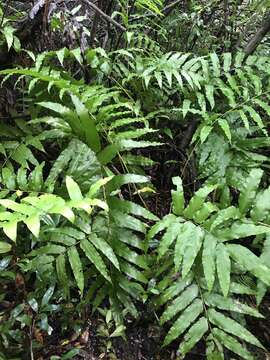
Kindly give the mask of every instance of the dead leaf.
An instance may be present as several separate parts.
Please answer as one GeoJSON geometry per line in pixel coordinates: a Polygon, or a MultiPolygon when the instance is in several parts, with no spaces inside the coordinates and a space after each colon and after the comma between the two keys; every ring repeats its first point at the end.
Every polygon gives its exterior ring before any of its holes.
{"type": "Polygon", "coordinates": [[[44,342],[43,336],[41,331],[39,329],[35,328],[34,331],[34,336],[37,341],[41,344],[45,343],[44,342]]]}
{"type": "Polygon", "coordinates": [[[80,343],[84,345],[88,343],[89,339],[89,332],[90,331],[86,330],[81,334],[79,341],[80,339],[80,343]]]}

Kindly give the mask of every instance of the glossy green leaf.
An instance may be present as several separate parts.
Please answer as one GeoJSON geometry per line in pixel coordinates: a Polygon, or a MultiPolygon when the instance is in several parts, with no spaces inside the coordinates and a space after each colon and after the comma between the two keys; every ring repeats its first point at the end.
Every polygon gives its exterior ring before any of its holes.
{"type": "Polygon", "coordinates": [[[164,340],[163,346],[165,346],[169,345],[172,341],[181,336],[184,332],[190,325],[192,322],[196,320],[199,315],[203,312],[203,304],[201,300],[197,299],[196,300],[192,302],[190,306],[185,309],[178,318],[173,324],[164,340]]]}
{"type": "Polygon", "coordinates": [[[211,291],[213,287],[215,279],[216,265],[216,251],[217,241],[215,237],[208,233],[206,233],[205,236],[203,245],[202,260],[203,268],[205,277],[209,291],[211,291]]]}
{"type": "Polygon", "coordinates": [[[239,264],[245,269],[250,272],[255,276],[259,278],[262,281],[269,286],[270,286],[270,268],[263,263],[263,261],[247,248],[241,245],[234,244],[230,244],[226,246],[232,259],[239,264]]]}
{"type": "Polygon", "coordinates": [[[171,190],[173,206],[173,211],[175,215],[181,215],[184,209],[185,205],[184,193],[183,190],[182,181],[180,177],[174,177],[172,180],[173,184],[176,186],[176,190],[171,190]]]}
{"type": "Polygon", "coordinates": [[[104,262],[102,258],[94,247],[88,240],[85,239],[81,241],[80,246],[81,248],[84,252],[87,257],[105,279],[111,282],[111,279],[109,275],[108,271],[104,262]]]}
{"type": "Polygon", "coordinates": [[[12,248],[12,247],[9,243],[3,242],[1,240],[0,245],[0,254],[4,254],[10,252],[12,248]]]}
{"type": "Polygon", "coordinates": [[[213,309],[209,309],[207,312],[209,320],[212,324],[217,326],[218,327],[222,330],[228,333],[236,336],[244,340],[249,343],[257,346],[263,348],[263,347],[259,341],[245,328],[237,322],[234,320],[218,312],[213,309]]]}
{"type": "Polygon", "coordinates": [[[83,198],[81,191],[77,183],[69,176],[67,176],[66,179],[66,185],[70,199],[73,200],[82,200],[83,198]]]}
{"type": "Polygon", "coordinates": [[[193,325],[192,326],[184,337],[184,338],[178,350],[179,353],[184,356],[185,355],[200,341],[203,336],[208,330],[208,320],[204,317],[202,317],[193,325]]]}
{"type": "Polygon", "coordinates": [[[116,268],[120,271],[120,268],[118,260],[113,250],[109,244],[106,241],[99,237],[95,234],[90,234],[90,235],[88,238],[92,244],[96,247],[97,250],[101,251],[116,268]]]}
{"type": "Polygon", "coordinates": [[[241,213],[245,213],[249,208],[254,199],[262,177],[264,172],[260,169],[252,169],[250,172],[248,177],[245,182],[243,189],[240,194],[239,199],[239,209],[241,213]]]}
{"type": "Polygon", "coordinates": [[[216,254],[216,264],[218,277],[221,289],[225,297],[228,295],[230,284],[231,260],[230,262],[229,252],[227,250],[226,246],[222,244],[217,245],[216,254]]]}
{"type": "Polygon", "coordinates": [[[226,298],[218,294],[211,294],[209,293],[204,296],[205,301],[208,306],[219,309],[229,311],[240,313],[252,316],[259,318],[263,318],[263,315],[262,315],[254,308],[242,303],[236,299],[235,299],[228,297],[226,298]]]}
{"type": "Polygon", "coordinates": [[[194,285],[189,286],[186,290],[184,290],[182,294],[175,299],[173,301],[167,308],[162,315],[160,319],[160,324],[162,325],[166,322],[170,320],[178,313],[187,307],[198,295],[199,291],[198,286],[194,284],[194,285]]]}
{"type": "Polygon", "coordinates": [[[65,256],[64,254],[60,254],[56,259],[56,269],[57,275],[65,296],[67,299],[69,296],[69,281],[68,276],[66,272],[66,263],[65,256]]]}
{"type": "Polygon", "coordinates": [[[81,293],[82,294],[83,294],[84,286],[84,278],[82,265],[80,257],[75,245],[68,250],[68,256],[69,262],[71,266],[77,285],[81,293]]]}
{"type": "Polygon", "coordinates": [[[253,360],[254,358],[251,353],[247,352],[249,351],[243,347],[237,340],[220,329],[214,328],[212,331],[213,335],[228,349],[238,355],[242,358],[248,360],[253,360]]]}

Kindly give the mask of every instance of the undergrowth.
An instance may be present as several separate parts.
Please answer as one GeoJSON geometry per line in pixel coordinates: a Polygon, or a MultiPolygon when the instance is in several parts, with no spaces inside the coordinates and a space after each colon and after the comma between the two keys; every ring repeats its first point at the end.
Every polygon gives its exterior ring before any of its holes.
{"type": "MultiPolygon", "coordinates": [[[[45,51],[40,54],[22,48],[12,24],[14,19],[6,14],[2,4],[0,38],[2,48],[27,56],[28,66],[18,64],[1,70],[2,89],[16,92],[16,100],[11,108],[1,108],[0,135],[0,227],[1,231],[0,252],[0,359],[22,358],[27,345],[30,358],[42,352],[43,343],[55,334],[54,321],[59,321],[62,333],[81,332],[88,318],[98,311],[106,319],[101,334],[110,339],[120,336],[124,339],[126,324],[141,316],[142,309],[148,307],[165,334],[162,346],[176,345],[178,358],[183,358],[199,344],[204,344],[207,359],[218,360],[233,353],[244,359],[252,359],[256,348],[269,351],[248,328],[245,316],[263,319],[260,307],[270,287],[270,226],[269,148],[270,84],[270,57],[259,51],[249,57],[242,51],[214,49],[194,51],[163,45],[172,25],[164,22],[163,30],[157,23],[162,20],[163,1],[135,1],[132,9],[122,0],[116,14],[128,29],[111,48],[76,47],[45,51]],[[171,189],[168,199],[171,211],[162,218],[151,204],[162,189],[153,187],[151,175],[156,164],[153,154],[160,151],[167,143],[186,154],[184,167],[174,159],[178,172],[169,181],[171,189]],[[196,168],[197,190],[185,183],[185,170],[192,162],[196,168]],[[144,19],[146,26],[153,17],[152,31],[160,35],[160,40],[136,26],[136,16],[144,19]]],[[[54,31],[61,29],[57,12],[51,19],[54,31]]],[[[70,11],[70,16],[78,16],[77,23],[87,20],[77,15],[80,7],[70,11]]],[[[67,359],[76,355],[79,350],[73,349],[60,358],[67,359]]],[[[171,12],[172,23],[181,15],[171,12]]],[[[200,36],[199,24],[196,36],[200,36]]]]}

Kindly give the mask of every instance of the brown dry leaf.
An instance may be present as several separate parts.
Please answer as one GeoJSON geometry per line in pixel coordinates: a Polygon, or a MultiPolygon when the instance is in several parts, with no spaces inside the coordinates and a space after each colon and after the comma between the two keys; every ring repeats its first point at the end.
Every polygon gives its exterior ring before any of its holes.
{"type": "Polygon", "coordinates": [[[41,344],[45,343],[44,342],[43,336],[40,330],[36,328],[34,330],[34,336],[37,341],[41,344]]]}
{"type": "Polygon", "coordinates": [[[88,330],[86,330],[81,334],[80,339],[80,343],[84,345],[88,343],[89,339],[89,335],[90,335],[88,330]]]}
{"type": "Polygon", "coordinates": [[[16,288],[24,288],[25,284],[24,277],[19,273],[16,274],[15,282],[16,288]]]}

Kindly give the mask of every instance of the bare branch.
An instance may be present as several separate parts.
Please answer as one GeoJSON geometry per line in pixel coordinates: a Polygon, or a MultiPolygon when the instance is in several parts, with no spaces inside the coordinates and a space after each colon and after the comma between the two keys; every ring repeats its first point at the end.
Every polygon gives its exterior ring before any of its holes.
{"type": "Polygon", "coordinates": [[[246,56],[250,55],[254,52],[265,36],[270,30],[270,12],[269,12],[266,17],[262,24],[262,25],[259,29],[250,40],[245,47],[244,51],[246,54],[246,56]]]}
{"type": "Polygon", "coordinates": [[[108,22],[112,24],[119,29],[124,32],[125,30],[126,32],[126,28],[113,19],[105,13],[98,7],[90,1],[88,0],[83,0],[84,2],[85,3],[95,11],[108,22]]]}

